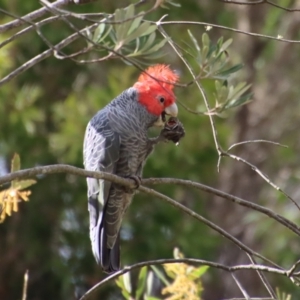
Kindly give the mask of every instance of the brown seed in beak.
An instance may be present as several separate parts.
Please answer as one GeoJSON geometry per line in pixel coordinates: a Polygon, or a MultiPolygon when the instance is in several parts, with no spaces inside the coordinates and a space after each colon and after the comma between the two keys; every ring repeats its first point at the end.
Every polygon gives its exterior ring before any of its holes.
{"type": "Polygon", "coordinates": [[[167,122],[166,122],[164,127],[161,132],[161,135],[166,139],[172,141],[177,145],[180,139],[184,137],[185,136],[185,132],[184,128],[182,124],[178,119],[174,117],[170,117],[167,122]]]}

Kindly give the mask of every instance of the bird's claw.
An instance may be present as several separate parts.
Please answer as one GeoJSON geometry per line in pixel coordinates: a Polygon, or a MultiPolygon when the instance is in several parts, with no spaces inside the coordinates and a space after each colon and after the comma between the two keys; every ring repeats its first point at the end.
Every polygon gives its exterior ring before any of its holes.
{"type": "Polygon", "coordinates": [[[179,140],[185,136],[185,132],[184,128],[182,124],[178,119],[174,117],[170,117],[166,122],[165,125],[160,134],[160,136],[167,140],[174,142],[176,144],[178,144],[179,140]]]}
{"type": "Polygon", "coordinates": [[[140,187],[141,183],[141,177],[136,175],[129,175],[131,176],[127,176],[127,178],[133,180],[135,183],[135,187],[132,189],[138,189],[140,187]]]}

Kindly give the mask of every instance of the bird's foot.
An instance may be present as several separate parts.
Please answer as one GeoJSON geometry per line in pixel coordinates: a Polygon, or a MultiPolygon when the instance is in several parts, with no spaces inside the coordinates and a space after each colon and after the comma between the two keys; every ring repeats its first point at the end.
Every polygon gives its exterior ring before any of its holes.
{"type": "Polygon", "coordinates": [[[141,184],[141,177],[136,175],[129,175],[131,176],[126,176],[125,178],[133,180],[135,182],[135,186],[129,190],[135,189],[134,190],[139,188],[141,184]]]}

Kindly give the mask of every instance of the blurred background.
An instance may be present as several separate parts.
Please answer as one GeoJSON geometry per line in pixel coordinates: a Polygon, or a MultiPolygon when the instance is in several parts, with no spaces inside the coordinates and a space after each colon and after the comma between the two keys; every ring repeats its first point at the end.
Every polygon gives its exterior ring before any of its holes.
{"type": "MultiPolygon", "coordinates": [[[[135,67],[126,65],[119,59],[96,64],[80,65],[70,60],[58,60],[52,57],[41,62],[0,88],[0,175],[10,171],[10,162],[15,152],[20,153],[22,168],[61,163],[82,167],[82,144],[86,124],[93,115],[122,91],[134,83],[139,73],[135,67]]],[[[96,264],[92,255],[88,231],[88,217],[85,179],[73,175],[58,174],[40,177],[36,185],[32,186],[30,202],[20,204],[20,211],[0,224],[0,300],[21,299],[24,273],[29,270],[28,300],[76,299],[105,276],[96,264]]],[[[215,121],[221,145],[226,150],[232,143],[254,139],[266,139],[288,145],[289,149],[263,143],[247,144],[235,148],[234,153],[246,159],[269,175],[271,179],[297,201],[300,195],[299,146],[298,129],[300,124],[299,95],[299,45],[243,35],[214,28],[207,33],[215,43],[221,36],[234,39],[228,54],[233,63],[244,63],[244,68],[238,73],[238,77],[252,84],[253,100],[250,104],[229,111],[215,121]]],[[[144,177],[171,177],[187,179],[203,183],[267,207],[299,224],[299,212],[293,204],[269,185],[247,166],[227,158],[222,159],[219,174],[217,170],[218,158],[208,117],[189,113],[181,106],[179,116],[185,127],[186,135],[177,148],[171,143],[158,146],[146,164],[144,177]]],[[[173,248],[178,246],[185,256],[210,260],[230,265],[250,262],[243,252],[218,234],[178,210],[155,198],[140,194],[135,197],[123,223],[122,234],[122,264],[127,265],[146,260],[173,257],[173,248]]],[[[288,269],[299,258],[300,244],[297,236],[265,216],[205,193],[177,186],[156,186],[156,188],[216,223],[253,249],[288,269]]],[[[232,27],[247,31],[299,40],[300,12],[290,13],[269,5],[230,5],[214,0],[181,0],[181,7],[167,10],[160,8],[146,18],[156,20],[168,13],[167,20],[179,20],[200,21],[232,27]]],[[[34,56],[49,48],[36,33],[32,32],[0,49],[0,74],[1,78],[34,56]]],[[[203,299],[223,299],[242,295],[231,277],[223,272],[209,269],[203,278],[203,299]]],[[[205,26],[168,25],[163,27],[174,41],[182,45],[188,40],[187,28],[200,40],[205,26]]],[[[185,104],[197,110],[205,110],[201,96],[194,84],[186,88],[176,88],[176,96],[185,104]]],[[[74,11],[113,13],[117,7],[128,5],[130,1],[112,1],[105,0],[77,7],[67,7],[74,11]]],[[[268,295],[255,272],[236,273],[249,295],[262,297],[268,295]]],[[[39,1],[0,0],[0,7],[19,16],[26,14],[40,7],[39,1]]],[[[58,21],[42,27],[43,33],[54,45],[73,31],[64,23],[58,21]]],[[[180,73],[182,82],[189,82],[192,78],[176,54],[166,47],[168,55],[157,61],[169,64],[180,73]]],[[[299,299],[300,291],[286,278],[268,276],[273,286],[292,295],[292,299],[299,299]]],[[[114,283],[104,286],[95,299],[122,299],[119,289],[114,283]]],[[[202,83],[212,103],[213,81],[202,83]]],[[[282,0],[280,4],[294,9],[298,1],[282,0]]],[[[1,14],[1,25],[12,19],[1,14]]],[[[10,31],[0,36],[1,42],[11,35],[10,31]]]]}

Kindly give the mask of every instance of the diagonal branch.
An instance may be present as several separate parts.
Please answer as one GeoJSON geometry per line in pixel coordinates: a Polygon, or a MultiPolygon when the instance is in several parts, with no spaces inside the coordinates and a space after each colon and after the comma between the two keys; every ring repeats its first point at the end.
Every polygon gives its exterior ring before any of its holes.
{"type": "MultiPolygon", "coordinates": [[[[44,7],[41,8],[36,10],[24,16],[12,21],[2,25],[0,25],[0,33],[2,33],[12,29],[15,28],[19,27],[28,22],[30,22],[48,13],[48,9],[44,7]]],[[[69,4],[74,1],[70,0],[58,0],[50,4],[54,7],[60,7],[69,4]]]]}
{"type": "MultiPolygon", "coordinates": [[[[252,202],[243,199],[238,197],[213,188],[203,184],[187,180],[172,178],[149,178],[141,180],[143,185],[173,184],[199,189],[207,193],[215,195],[237,204],[254,210],[264,214],[280,223],[284,226],[288,228],[300,237],[300,227],[282,216],[269,209],[252,202]]],[[[134,181],[117,176],[109,173],[89,171],[69,165],[63,164],[57,164],[55,165],[41,166],[14,172],[0,177],[0,185],[8,183],[14,180],[19,180],[34,177],[38,175],[45,174],[67,173],[85,177],[90,177],[98,179],[102,179],[114,182],[132,188],[136,185],[134,181]]]]}
{"type": "MultiPolygon", "coordinates": [[[[22,170],[0,177],[0,185],[6,183],[10,182],[17,179],[22,179],[35,176],[41,174],[68,173],[78,175],[85,177],[91,177],[99,179],[103,179],[134,188],[135,185],[134,180],[126,179],[109,173],[89,171],[71,166],[67,165],[53,165],[51,166],[45,166],[22,170]]],[[[154,190],[140,185],[139,189],[140,191],[157,197],[165,201],[173,206],[178,208],[189,215],[203,223],[229,240],[247,253],[250,254],[267,262],[274,266],[280,267],[270,260],[256,252],[241,242],[226,231],[207,219],[201,216],[192,210],[183,205],[169,197],[154,190]]]]}

